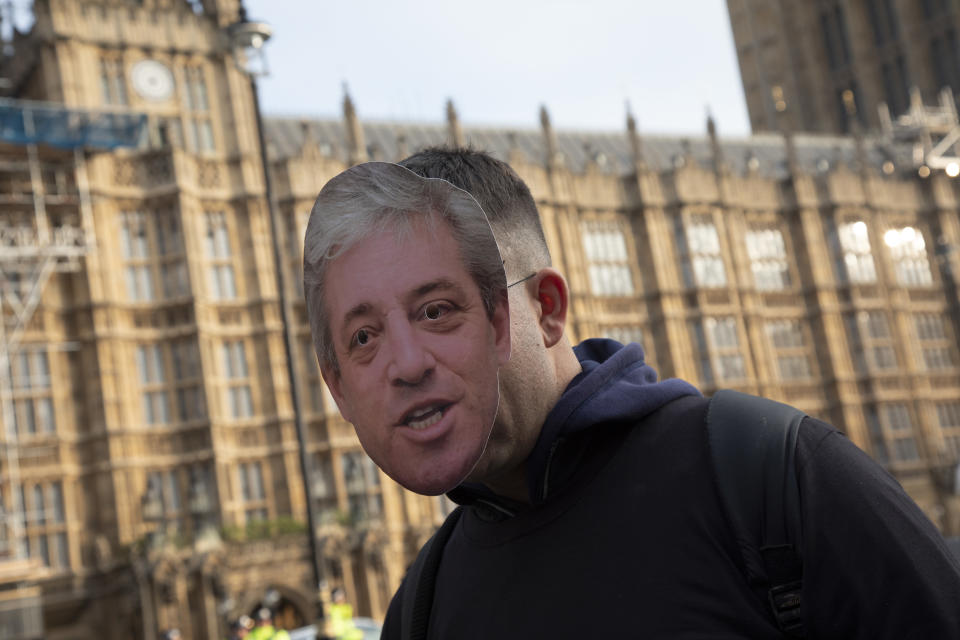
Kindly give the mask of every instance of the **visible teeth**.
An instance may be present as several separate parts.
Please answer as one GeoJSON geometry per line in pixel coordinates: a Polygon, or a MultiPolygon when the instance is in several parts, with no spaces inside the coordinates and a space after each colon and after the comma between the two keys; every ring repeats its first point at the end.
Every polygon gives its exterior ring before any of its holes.
{"type": "MultiPolygon", "coordinates": [[[[416,430],[420,430],[432,425],[439,421],[443,415],[443,411],[436,409],[431,409],[432,413],[422,420],[411,419],[406,422],[408,426],[416,430]]],[[[422,412],[418,415],[423,415],[422,412]]]]}
{"type": "Polygon", "coordinates": [[[440,405],[431,405],[433,406],[426,407],[422,409],[411,412],[409,419],[414,420],[421,417],[429,414],[438,409],[440,405]]]}

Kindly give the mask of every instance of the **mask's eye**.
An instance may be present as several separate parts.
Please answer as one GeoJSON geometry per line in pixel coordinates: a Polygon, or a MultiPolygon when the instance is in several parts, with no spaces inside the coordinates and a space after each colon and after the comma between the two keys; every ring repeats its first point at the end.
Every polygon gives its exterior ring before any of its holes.
{"type": "Polygon", "coordinates": [[[353,343],[358,346],[363,346],[369,343],[370,339],[370,333],[365,329],[361,329],[356,332],[354,336],[353,343]]]}
{"type": "Polygon", "coordinates": [[[423,311],[424,317],[429,320],[438,320],[449,310],[449,306],[436,302],[432,302],[424,306],[423,311]]]}

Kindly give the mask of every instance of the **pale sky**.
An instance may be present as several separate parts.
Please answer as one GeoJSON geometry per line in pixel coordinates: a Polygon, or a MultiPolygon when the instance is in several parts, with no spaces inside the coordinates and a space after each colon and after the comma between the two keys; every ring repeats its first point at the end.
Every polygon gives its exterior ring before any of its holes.
{"type": "Polygon", "coordinates": [[[704,133],[707,108],[712,111],[722,137],[746,135],[749,127],[725,0],[554,0],[487,0],[483,2],[358,0],[334,2],[279,0],[245,0],[250,19],[268,21],[275,33],[266,46],[271,75],[261,81],[261,100],[266,115],[340,117],[343,82],[347,84],[361,119],[443,122],[446,99],[452,98],[464,124],[537,128],[539,105],[546,104],[555,128],[617,131],[625,127],[625,104],[629,101],[642,133],[681,134],[704,133]]]}

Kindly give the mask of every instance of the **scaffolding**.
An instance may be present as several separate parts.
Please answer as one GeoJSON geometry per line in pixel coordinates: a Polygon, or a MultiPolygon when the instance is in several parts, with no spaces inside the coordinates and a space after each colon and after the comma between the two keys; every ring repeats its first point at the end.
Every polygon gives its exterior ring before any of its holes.
{"type": "MultiPolygon", "coordinates": [[[[79,110],[46,103],[0,99],[0,409],[4,427],[0,437],[0,486],[6,485],[4,495],[0,494],[0,560],[21,561],[27,556],[25,539],[27,515],[22,499],[19,465],[22,448],[18,442],[16,399],[21,385],[31,386],[23,366],[14,367],[14,359],[30,358],[30,351],[46,350],[46,345],[21,343],[43,295],[44,288],[53,274],[80,270],[83,257],[95,249],[92,206],[86,168],[87,153],[140,145],[145,135],[146,116],[141,114],[79,110]]],[[[12,613],[0,606],[0,619],[12,613]]],[[[59,350],[73,346],[60,344],[59,350]]]]}
{"type": "Polygon", "coordinates": [[[919,169],[921,177],[928,177],[931,169],[944,169],[950,177],[957,177],[960,172],[960,123],[953,94],[949,87],[945,87],[939,94],[940,104],[935,106],[926,106],[923,101],[920,90],[915,87],[910,90],[910,106],[907,112],[893,120],[886,104],[882,102],[878,108],[882,130],[893,143],[909,143],[913,145],[913,162],[915,167],[919,169]]]}

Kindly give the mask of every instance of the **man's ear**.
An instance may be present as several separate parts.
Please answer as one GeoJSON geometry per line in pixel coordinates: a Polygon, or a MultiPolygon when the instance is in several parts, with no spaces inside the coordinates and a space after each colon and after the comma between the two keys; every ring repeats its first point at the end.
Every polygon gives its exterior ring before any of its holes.
{"type": "Polygon", "coordinates": [[[541,270],[536,279],[536,300],[539,322],[545,345],[548,349],[558,343],[562,337],[564,332],[569,300],[569,290],[566,282],[562,275],[554,269],[549,267],[541,270]]]}
{"type": "Polygon", "coordinates": [[[495,347],[498,357],[498,365],[503,366],[509,361],[511,354],[510,313],[507,290],[503,290],[496,303],[491,321],[494,329],[495,347]]]}
{"type": "Polygon", "coordinates": [[[325,366],[321,366],[321,375],[343,418],[352,424],[352,420],[348,414],[348,410],[344,395],[343,395],[341,386],[342,382],[339,374],[333,367],[325,366]]]}

